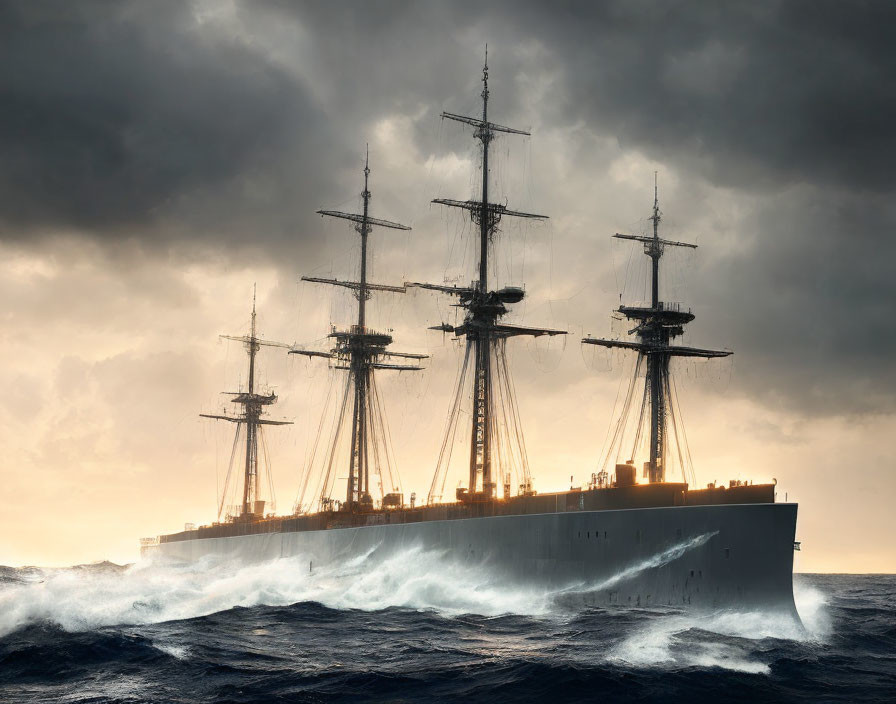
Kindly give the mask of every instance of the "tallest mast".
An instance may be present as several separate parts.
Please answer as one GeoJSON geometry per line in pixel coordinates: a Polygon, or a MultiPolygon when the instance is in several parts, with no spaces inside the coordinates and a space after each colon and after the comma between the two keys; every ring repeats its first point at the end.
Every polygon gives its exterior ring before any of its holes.
{"type": "Polygon", "coordinates": [[[493,467],[495,449],[500,437],[508,438],[507,425],[514,425],[517,437],[515,449],[505,447],[505,455],[515,456],[520,465],[521,486],[527,492],[531,485],[512,387],[507,368],[504,343],[508,337],[523,335],[533,336],[565,334],[565,331],[514,326],[498,322],[509,310],[506,305],[521,301],[525,295],[522,288],[508,287],[495,291],[489,291],[489,246],[503,216],[542,220],[547,216],[509,210],[503,204],[489,202],[489,162],[490,146],[497,133],[526,135],[530,133],[490,122],[488,115],[489,98],[487,48],[482,76],[482,116],[478,118],[443,112],[441,117],[474,126],[474,137],[480,141],[482,150],[482,181],[480,199],[464,201],[435,198],[434,203],[466,210],[479,230],[479,255],[478,278],[468,287],[459,287],[414,283],[407,284],[459,296],[458,306],[467,310],[463,324],[458,326],[443,324],[434,328],[466,338],[466,350],[456,398],[449,416],[449,425],[429,495],[430,504],[441,498],[451,452],[451,441],[457,424],[460,397],[463,393],[470,357],[473,361],[471,438],[469,462],[469,484],[464,496],[470,501],[487,501],[496,497],[497,478],[504,479],[505,493],[509,491],[509,474],[493,467]],[[510,417],[496,419],[496,392],[501,395],[501,407],[510,417]]]}
{"type": "MultiPolygon", "coordinates": [[[[478,477],[482,478],[481,491],[490,498],[495,484],[492,478],[490,432],[492,403],[491,362],[490,346],[491,342],[490,330],[486,324],[474,339],[475,357],[474,386],[474,403],[469,466],[469,491],[472,496],[476,491],[478,477]]],[[[482,143],[482,181],[479,217],[480,241],[480,253],[478,291],[481,297],[488,294],[488,249],[490,230],[488,214],[489,154],[492,135],[488,122],[488,71],[486,46],[483,70],[482,111],[482,125],[475,133],[482,143]]]]}

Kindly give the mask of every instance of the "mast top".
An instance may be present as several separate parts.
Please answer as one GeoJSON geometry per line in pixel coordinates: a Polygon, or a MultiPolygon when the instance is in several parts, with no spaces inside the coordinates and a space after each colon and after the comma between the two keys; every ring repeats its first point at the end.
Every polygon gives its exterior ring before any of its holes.
{"type": "Polygon", "coordinates": [[[257,283],[253,282],[253,304],[251,322],[251,337],[254,339],[256,335],[256,303],[257,283]]]}
{"type": "Polygon", "coordinates": [[[371,217],[368,209],[370,200],[372,196],[369,190],[369,175],[371,171],[369,167],[369,143],[366,147],[364,172],[364,188],[361,195],[363,203],[362,213],[352,213],[330,210],[317,210],[316,214],[349,220],[356,223],[355,229],[362,235],[367,235],[373,226],[402,230],[409,230],[413,228],[395,222],[371,217]]]}
{"type": "Polygon", "coordinates": [[[364,188],[362,193],[363,209],[362,221],[358,224],[358,230],[364,239],[370,233],[370,226],[368,212],[371,195],[369,188],[369,176],[370,172],[369,163],[369,144],[365,143],[365,166],[363,171],[364,175],[364,188]]]}
{"type": "Polygon", "coordinates": [[[485,48],[485,58],[483,70],[483,86],[482,97],[484,102],[487,102],[489,94],[488,87],[488,65],[487,61],[488,57],[488,53],[487,42],[485,48]]]}

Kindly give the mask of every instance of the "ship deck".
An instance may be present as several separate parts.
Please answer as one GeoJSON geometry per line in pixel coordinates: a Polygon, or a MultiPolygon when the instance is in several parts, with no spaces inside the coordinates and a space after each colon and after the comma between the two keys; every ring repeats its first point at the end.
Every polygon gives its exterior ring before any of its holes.
{"type": "Polygon", "coordinates": [[[360,511],[338,510],[288,516],[259,517],[212,524],[157,537],[159,543],[261,534],[329,530],[360,527],[501,516],[629,509],[736,504],[770,504],[775,502],[775,484],[744,484],[733,486],[712,486],[702,489],[689,489],[687,483],[660,483],[578,489],[560,492],[517,496],[504,499],[470,500],[421,506],[360,511]]]}

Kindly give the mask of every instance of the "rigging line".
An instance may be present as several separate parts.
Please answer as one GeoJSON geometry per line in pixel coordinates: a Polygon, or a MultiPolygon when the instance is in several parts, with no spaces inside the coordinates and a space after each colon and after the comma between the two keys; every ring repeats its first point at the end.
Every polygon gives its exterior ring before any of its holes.
{"type": "Polygon", "coordinates": [[[497,390],[496,399],[500,406],[502,413],[493,415],[493,424],[500,433],[498,444],[501,463],[498,474],[502,484],[504,483],[506,474],[518,474],[517,467],[517,459],[514,454],[514,449],[511,437],[511,428],[512,418],[505,381],[503,377],[501,357],[501,341],[497,340],[493,342],[497,383],[497,390]]]}
{"type": "Polygon", "coordinates": [[[519,450],[520,466],[524,478],[527,484],[531,481],[531,473],[528,461],[528,455],[521,423],[518,405],[518,398],[513,379],[509,372],[507,361],[506,348],[506,340],[501,340],[502,348],[501,359],[502,357],[503,374],[510,402],[510,406],[513,419],[513,424],[517,441],[517,446],[519,450]]]}
{"type": "MultiPolygon", "coordinates": [[[[611,423],[608,423],[603,444],[599,458],[608,458],[613,445],[609,445],[611,429],[613,428],[612,422],[612,418],[616,418],[616,411],[625,381],[625,377],[621,375],[617,388],[617,393],[614,402],[613,410],[611,416],[611,423]]],[[[605,353],[608,355],[614,354],[612,350],[606,348],[605,353]]],[[[600,465],[602,470],[606,465],[606,460],[603,460],[602,464],[600,465]]],[[[608,367],[613,368],[609,362],[608,367]]],[[[629,385],[631,384],[631,380],[629,380],[629,385]]],[[[584,350],[583,357],[584,359],[584,350]]]]}
{"type": "Polygon", "coordinates": [[[519,450],[521,471],[523,480],[528,486],[532,481],[532,476],[530,464],[528,460],[528,453],[523,430],[519,408],[518,396],[513,378],[509,374],[505,364],[505,374],[507,381],[510,396],[511,408],[514,418],[514,426],[517,437],[517,445],[519,450]]]}
{"type": "Polygon", "coordinates": [[[368,447],[366,451],[368,457],[372,449],[374,470],[379,479],[380,495],[380,501],[383,497],[384,485],[389,469],[386,461],[385,473],[383,458],[380,451],[382,443],[380,433],[381,428],[378,422],[375,392],[374,373],[371,371],[368,377],[367,388],[368,393],[366,400],[368,428],[365,432],[365,437],[368,447]]]}
{"type": "MultiPolygon", "coordinates": [[[[684,461],[676,414],[671,407],[669,415],[671,416],[673,431],[682,479],[684,482],[688,482],[687,471],[684,461]]],[[[670,376],[667,370],[664,374],[664,382],[665,392],[670,401],[671,406],[672,394],[670,383],[670,376]]]]}
{"type": "Polygon", "coordinates": [[[436,496],[436,488],[439,484],[439,477],[442,476],[439,498],[443,497],[448,466],[450,462],[456,430],[460,401],[467,372],[472,343],[468,338],[462,364],[459,366],[455,384],[456,388],[453,400],[446,417],[446,422],[444,435],[431,485],[427,499],[427,504],[432,504],[436,496]]]}
{"type": "MultiPolygon", "coordinates": [[[[502,394],[500,379],[498,377],[497,393],[493,394],[491,399],[493,410],[490,416],[487,431],[493,440],[492,447],[492,475],[493,481],[503,483],[503,476],[506,471],[512,471],[513,458],[508,453],[508,437],[505,417],[507,413],[506,406],[502,394]]],[[[493,379],[500,376],[497,363],[493,379]]]]}
{"type": "Polygon", "coordinates": [[[618,453],[621,449],[622,437],[624,429],[627,423],[628,415],[630,411],[631,403],[637,379],[640,375],[640,371],[643,355],[639,354],[634,367],[634,372],[629,382],[622,408],[616,424],[612,438],[608,446],[601,468],[602,471],[606,469],[610,456],[615,454],[618,459],[618,453]]]}
{"type": "Polygon", "coordinates": [[[403,493],[403,486],[400,472],[395,458],[394,445],[392,440],[391,433],[383,402],[381,398],[378,386],[373,388],[379,415],[380,429],[381,435],[384,439],[384,445],[386,456],[387,466],[389,470],[391,484],[394,490],[396,483],[399,493],[403,493]]]}
{"type": "Polygon", "coordinates": [[[387,437],[388,430],[382,403],[378,390],[371,374],[371,415],[374,425],[374,440],[378,449],[375,448],[376,460],[380,468],[379,471],[381,479],[381,500],[385,494],[395,490],[400,483],[396,481],[397,470],[394,465],[394,458],[390,455],[387,437]]]}
{"type": "MultiPolygon", "coordinates": [[[[513,478],[518,479],[520,473],[518,460],[514,452],[514,446],[511,438],[510,415],[507,400],[504,393],[503,383],[499,377],[499,399],[501,407],[501,416],[495,416],[494,424],[500,432],[500,437],[498,443],[498,452],[500,463],[497,477],[502,485],[509,482],[513,478]],[[503,423],[498,422],[503,418],[503,423]]],[[[500,377],[500,370],[497,375],[500,377]]]]}
{"type": "Polygon", "coordinates": [[[382,436],[385,440],[384,444],[390,476],[390,480],[393,491],[397,490],[403,497],[404,492],[401,474],[398,464],[395,458],[394,444],[391,435],[391,431],[385,411],[385,405],[380,396],[379,390],[377,388],[377,402],[379,409],[380,423],[382,436]]]}
{"type": "Polygon", "coordinates": [[[621,452],[626,430],[629,426],[629,420],[631,413],[634,396],[634,390],[637,384],[635,376],[633,377],[622,411],[620,418],[619,434],[614,439],[614,444],[615,450],[614,455],[617,462],[621,452]]]}
{"type": "MultiPolygon", "coordinates": [[[[321,497],[332,497],[337,479],[336,474],[333,470],[336,463],[339,458],[338,449],[348,425],[351,414],[348,409],[349,399],[355,396],[354,384],[358,383],[350,371],[346,379],[346,388],[342,406],[339,415],[336,420],[336,430],[334,434],[327,465],[327,471],[323,478],[323,485],[321,489],[321,497]]],[[[349,471],[355,472],[353,459],[349,471]]],[[[351,416],[352,426],[354,426],[354,418],[351,416]]],[[[351,495],[350,500],[355,498],[351,495]]]]}
{"type": "Polygon", "coordinates": [[[677,411],[678,416],[682,418],[681,429],[684,442],[685,454],[687,458],[690,476],[693,482],[693,486],[696,486],[696,475],[687,438],[686,431],[681,413],[677,387],[674,377],[672,377],[671,380],[672,388],[674,392],[674,401],[677,411]]]}
{"type": "Polygon", "coordinates": [[[367,426],[363,432],[364,446],[361,450],[367,460],[367,481],[369,487],[370,467],[370,456],[372,450],[374,474],[379,478],[380,497],[382,501],[384,477],[380,452],[380,444],[378,440],[378,429],[374,410],[373,389],[373,375],[372,370],[367,377],[367,393],[364,401],[366,410],[366,418],[367,426]]]}
{"type": "Polygon", "coordinates": [[[323,432],[323,427],[329,410],[335,384],[329,383],[327,386],[327,395],[325,399],[317,431],[310,456],[306,456],[305,466],[300,476],[300,488],[296,498],[296,502],[294,506],[294,512],[297,513],[301,512],[309,480],[313,472],[313,468],[316,463],[320,442],[323,432]]]}
{"type": "Polygon", "coordinates": [[[236,429],[227,473],[224,484],[224,488],[221,497],[221,502],[218,509],[218,521],[220,521],[227,495],[228,486],[230,482],[233,465],[239,440],[242,423],[238,421],[236,429]]]}
{"type": "Polygon", "coordinates": [[[501,436],[501,441],[507,466],[506,470],[501,472],[502,484],[506,474],[510,473],[518,477],[522,470],[522,463],[519,457],[519,446],[513,442],[512,431],[514,437],[518,437],[518,429],[513,415],[512,400],[507,382],[506,347],[503,340],[495,340],[494,345],[494,351],[498,391],[497,397],[501,407],[501,416],[495,415],[495,425],[500,419],[504,422],[500,424],[501,436]]]}
{"type": "Polygon", "coordinates": [[[327,468],[325,473],[322,468],[313,496],[319,502],[321,510],[323,506],[323,499],[330,495],[330,477],[333,467],[335,451],[341,436],[347,404],[351,389],[351,374],[347,374],[341,407],[334,419],[332,428],[333,440],[328,450],[324,464],[327,468]]]}
{"type": "MultiPolygon", "coordinates": [[[[234,470],[229,486],[225,486],[225,492],[227,492],[227,499],[228,503],[224,504],[222,514],[226,519],[229,509],[237,505],[240,500],[241,491],[239,486],[240,482],[238,478],[242,477],[242,471],[234,470]]],[[[245,428],[246,442],[248,442],[248,427],[244,425],[242,427],[238,425],[237,430],[239,435],[245,428]]],[[[242,454],[241,447],[244,439],[240,438],[236,446],[237,454],[242,454]]],[[[236,469],[235,459],[233,465],[236,469]]],[[[237,442],[237,437],[234,441],[237,442]]]]}
{"type": "Polygon", "coordinates": [[[650,400],[650,379],[645,379],[644,393],[642,398],[642,402],[632,450],[631,457],[633,461],[642,436],[645,423],[646,413],[650,400]]]}
{"type": "Polygon", "coordinates": [[[506,402],[509,409],[508,420],[505,424],[508,445],[517,484],[529,481],[530,477],[527,452],[525,444],[525,437],[523,433],[516,392],[512,377],[510,374],[507,359],[506,340],[501,340],[501,355],[499,377],[505,388],[506,402]],[[509,434],[512,428],[513,437],[509,434]]]}
{"type": "Polygon", "coordinates": [[[445,436],[438,460],[442,473],[442,479],[439,497],[443,496],[448,473],[448,469],[453,451],[464,392],[465,380],[468,372],[469,360],[473,346],[472,340],[468,339],[466,344],[464,361],[459,374],[459,379],[455,393],[453,405],[449,413],[449,426],[445,436]],[[447,457],[443,456],[447,445],[447,457]]]}
{"type": "Polygon", "coordinates": [[[259,426],[258,431],[260,442],[261,440],[262,453],[264,464],[264,470],[267,477],[271,507],[271,511],[276,511],[276,500],[272,476],[272,472],[266,440],[266,436],[262,426],[259,426]]]}

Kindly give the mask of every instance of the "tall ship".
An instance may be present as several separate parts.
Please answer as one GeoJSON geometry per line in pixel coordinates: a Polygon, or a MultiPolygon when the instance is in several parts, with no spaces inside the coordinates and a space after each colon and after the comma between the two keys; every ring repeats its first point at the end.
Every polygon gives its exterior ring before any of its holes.
{"type": "Polygon", "coordinates": [[[504,218],[543,220],[546,216],[511,209],[490,199],[490,156],[496,139],[529,133],[490,121],[487,56],[482,75],[481,116],[444,112],[441,117],[471,128],[481,156],[481,182],[470,200],[435,199],[433,203],[469,216],[478,244],[476,268],[468,285],[409,282],[385,284],[368,281],[368,245],[373,229],[410,229],[401,224],[372,217],[369,158],[365,162],[361,212],[319,211],[322,215],[352,222],[362,242],[358,280],[303,277],[308,282],[351,290],[358,302],[355,322],[329,332],[330,349],[318,350],[262,341],[256,333],[254,311],[249,335],[240,338],[249,352],[248,388],[232,396],[242,413],[210,415],[237,424],[231,468],[244,431],[245,458],[237,499],[228,512],[222,497],[217,522],[141,541],[143,554],[175,560],[195,560],[208,555],[251,561],[285,558],[306,561],[310,570],[361,558],[371,564],[411,549],[435,550],[443,559],[490,572],[494,579],[541,588],[561,599],[588,605],[782,610],[795,615],[792,584],[797,504],[776,502],[775,485],[739,482],[696,488],[670,364],[674,357],[717,358],[731,353],[674,344],[694,317],[691,311],[660,298],[660,263],[667,248],[696,246],[660,237],[661,213],[655,184],[651,231],[644,235],[615,234],[642,247],[650,263],[650,300],[619,306],[616,317],[631,322],[627,334],[616,339],[585,337],[581,344],[628,351],[634,356],[632,377],[597,470],[586,485],[552,493],[537,493],[530,471],[521,419],[506,349],[512,338],[564,335],[566,331],[508,323],[504,318],[526,295],[522,286],[497,286],[494,265],[495,236],[504,218]],[[441,322],[432,328],[454,336],[464,352],[426,500],[404,495],[389,440],[387,413],[376,385],[379,373],[419,371],[428,355],[391,350],[392,334],[372,327],[366,303],[372,295],[404,294],[411,287],[450,297],[463,318],[458,324],[441,322]],[[258,449],[264,426],[288,422],[268,419],[261,413],[277,396],[254,389],[254,354],[263,346],[287,347],[290,354],[321,358],[342,376],[333,375],[334,422],[328,438],[319,436],[301,478],[299,496],[291,515],[270,514],[260,496],[258,449]],[[463,479],[453,492],[445,492],[453,455],[464,462],[463,479]],[[673,468],[682,476],[672,482],[673,468]]]}

